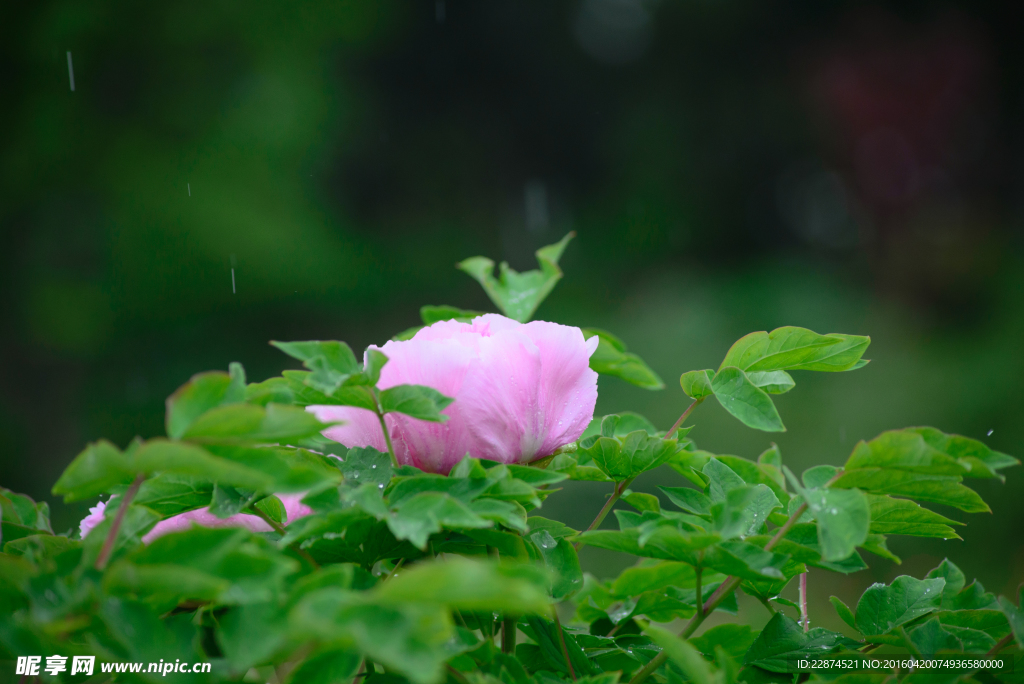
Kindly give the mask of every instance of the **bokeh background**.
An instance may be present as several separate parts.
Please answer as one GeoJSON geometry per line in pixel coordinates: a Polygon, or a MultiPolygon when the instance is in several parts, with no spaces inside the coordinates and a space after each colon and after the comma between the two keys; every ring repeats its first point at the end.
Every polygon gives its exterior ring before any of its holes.
{"type": "MultiPolygon", "coordinates": [[[[635,409],[666,428],[687,404],[675,380],[682,371],[717,365],[731,342],[746,332],[789,324],[872,336],[871,365],[853,374],[798,374],[796,390],[777,401],[789,432],[771,436],[745,429],[713,402],[699,407],[692,436],[703,449],[754,457],[774,439],[791,467],[843,462],[856,441],[890,428],[924,424],[986,440],[1002,452],[1024,455],[1024,62],[1020,38],[1024,5],[1012,2],[840,2],[717,0],[308,0],[297,2],[53,0],[5,5],[0,26],[0,283],[0,484],[50,502],[58,530],[76,525],[87,505],[64,506],[48,489],[84,443],[104,436],[118,443],[162,434],[163,399],[193,373],[241,361],[255,380],[290,366],[268,339],[343,339],[359,349],[415,324],[422,303],[491,310],[479,286],[452,265],[476,253],[531,269],[534,249],[577,230],[562,262],[567,276],[537,314],[544,319],[606,328],[620,335],[666,379],[667,390],[650,392],[602,378],[599,413],[635,409]]],[[[903,566],[872,557],[873,569],[848,578],[812,572],[812,621],[840,627],[824,598],[833,592],[851,603],[868,582],[927,571],[947,554],[990,590],[1010,595],[1024,578],[1024,469],[1016,469],[1005,483],[975,482],[995,514],[965,517],[964,541],[891,540],[903,566]]],[[[584,527],[602,503],[602,487],[578,485],[551,499],[546,513],[584,527]]],[[[587,549],[583,561],[598,576],[617,571],[621,558],[587,549]]],[[[647,491],[679,479],[660,473],[636,484],[647,491]]]]}

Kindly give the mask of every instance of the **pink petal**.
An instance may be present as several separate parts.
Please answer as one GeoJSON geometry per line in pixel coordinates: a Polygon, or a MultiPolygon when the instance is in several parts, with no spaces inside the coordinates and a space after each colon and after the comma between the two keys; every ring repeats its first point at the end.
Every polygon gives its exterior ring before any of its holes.
{"type": "Polygon", "coordinates": [[[80,523],[80,536],[83,540],[94,527],[103,522],[105,509],[107,502],[99,501],[97,505],[89,509],[89,513],[80,523]]]}

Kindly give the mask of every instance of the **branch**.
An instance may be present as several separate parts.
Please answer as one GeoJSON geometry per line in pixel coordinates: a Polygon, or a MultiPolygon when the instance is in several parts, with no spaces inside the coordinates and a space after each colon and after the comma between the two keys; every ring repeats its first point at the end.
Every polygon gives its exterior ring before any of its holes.
{"type": "MultiPolygon", "coordinates": [[[[596,529],[603,521],[611,510],[614,505],[619,499],[624,491],[635,478],[626,478],[628,479],[616,483],[612,494],[606,502],[595,518],[585,531],[590,531],[596,529]]],[[[573,545],[577,553],[584,542],[580,541],[573,545]]]]}
{"type": "Polygon", "coordinates": [[[673,433],[678,429],[693,410],[698,405],[703,401],[703,398],[694,400],[670,429],[666,432],[665,439],[670,439],[673,433]]]}
{"type": "Polygon", "coordinates": [[[564,634],[557,612],[554,606],[552,606],[552,615],[558,634],[563,655],[571,678],[574,683],[577,679],[572,666],[565,641],[564,634]]]}
{"type": "Polygon", "coordinates": [[[123,496],[117,513],[98,556],[95,562],[95,568],[103,571],[112,553],[115,542],[124,518],[131,501],[137,493],[145,478],[143,474],[139,473],[136,477],[129,488],[123,496]]]}

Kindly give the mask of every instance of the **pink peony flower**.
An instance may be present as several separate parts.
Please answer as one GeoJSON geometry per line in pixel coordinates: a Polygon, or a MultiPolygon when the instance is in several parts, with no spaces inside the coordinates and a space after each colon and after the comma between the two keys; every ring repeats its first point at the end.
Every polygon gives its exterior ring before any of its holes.
{"type": "MultiPolygon", "coordinates": [[[[488,314],[466,323],[442,321],[420,330],[410,341],[388,341],[380,350],[390,358],[382,371],[378,385],[383,390],[399,384],[419,384],[431,387],[456,400],[442,412],[450,417],[446,423],[433,423],[391,413],[385,418],[399,462],[412,465],[429,472],[446,473],[467,455],[505,463],[526,463],[552,454],[557,448],[577,440],[592,419],[597,397],[597,373],[589,368],[589,358],[597,348],[598,337],[585,340],[580,329],[537,320],[524,325],[500,315],[488,314]]],[[[349,447],[370,446],[386,452],[386,446],[378,418],[369,410],[345,406],[320,405],[307,407],[322,421],[345,421],[324,431],[325,436],[349,447]]]]}
{"type": "MultiPolygon", "coordinates": [[[[141,540],[146,544],[154,539],[165,534],[186,530],[194,524],[212,528],[229,527],[244,527],[255,532],[266,532],[273,529],[258,516],[247,514],[238,514],[225,519],[218,518],[206,509],[202,508],[175,515],[156,524],[141,540]]],[[[277,495],[284,505],[287,517],[286,524],[311,513],[311,509],[300,502],[305,493],[287,495],[283,494],[277,495]]],[[[89,532],[104,519],[104,510],[107,504],[101,501],[95,507],[91,508],[88,516],[82,520],[80,526],[81,536],[83,540],[89,532]]]]}
{"type": "Polygon", "coordinates": [[[105,512],[106,502],[99,501],[96,506],[90,508],[89,513],[80,523],[80,536],[83,540],[93,528],[103,522],[105,512]]]}

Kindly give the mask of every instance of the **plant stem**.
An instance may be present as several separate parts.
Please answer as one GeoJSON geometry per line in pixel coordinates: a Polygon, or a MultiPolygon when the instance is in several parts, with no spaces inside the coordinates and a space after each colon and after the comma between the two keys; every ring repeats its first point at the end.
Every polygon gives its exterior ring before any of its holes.
{"type": "MultiPolygon", "coordinates": [[[[246,510],[260,518],[269,525],[272,529],[283,537],[285,534],[285,528],[279,523],[271,518],[263,511],[254,505],[250,505],[246,510]]],[[[314,558],[305,550],[295,544],[292,544],[288,547],[309,563],[316,569],[320,567],[314,558]]]]}
{"type": "Polygon", "coordinates": [[[374,402],[377,408],[376,412],[378,417],[385,440],[389,454],[391,458],[393,467],[397,469],[399,465],[390,435],[385,420],[384,414],[376,390],[372,390],[374,402]]]}
{"type": "Polygon", "coordinates": [[[800,574],[799,587],[799,598],[801,623],[805,634],[809,631],[809,622],[807,606],[807,573],[805,572],[800,574]]]}
{"type": "MultiPolygon", "coordinates": [[[[626,478],[628,479],[616,483],[612,493],[595,518],[585,531],[590,531],[595,529],[601,524],[625,490],[633,480],[635,478],[626,478]]],[[[578,552],[583,543],[581,540],[574,545],[576,551],[578,552]]]]}
{"type": "Polygon", "coordinates": [[[137,493],[145,478],[143,474],[139,473],[136,477],[129,488],[123,496],[119,508],[99,554],[95,562],[95,568],[98,570],[103,570],[112,553],[115,542],[124,518],[131,501],[137,493]]]}
{"type": "Polygon", "coordinates": [[[452,666],[447,663],[445,666],[449,674],[460,684],[470,684],[469,681],[462,672],[459,671],[452,666]]]}
{"type": "Polygon", "coordinates": [[[698,565],[695,568],[695,580],[696,602],[696,614],[703,618],[704,611],[703,606],[704,602],[702,588],[702,566],[698,565]]]}
{"type": "MultiPolygon", "coordinates": [[[[694,616],[679,635],[683,639],[688,639],[724,598],[738,587],[742,580],[736,577],[728,577],[713,594],[703,606],[703,612],[694,616]]],[[[778,530],[771,540],[765,545],[764,550],[768,551],[776,545],[792,527],[807,508],[807,503],[800,506],[778,530]]],[[[663,651],[654,658],[631,679],[629,684],[640,684],[645,680],[667,660],[667,654],[663,651]]]]}
{"type": "Polygon", "coordinates": [[[1013,641],[1013,633],[1007,635],[994,645],[992,649],[985,655],[990,656],[995,655],[1013,641]]]}
{"type": "Polygon", "coordinates": [[[385,582],[390,579],[397,574],[398,570],[401,568],[405,561],[405,558],[401,558],[398,562],[383,581],[385,582]]]}
{"type": "Polygon", "coordinates": [[[757,596],[758,599],[765,607],[770,613],[773,617],[777,611],[773,608],[770,601],[762,596],[757,596]]]}
{"type": "Polygon", "coordinates": [[[574,683],[576,680],[576,676],[570,660],[564,636],[564,634],[556,608],[552,605],[552,616],[555,623],[559,638],[562,652],[566,664],[571,678],[574,683]]]}
{"type": "Polygon", "coordinates": [[[501,647],[503,653],[514,655],[516,646],[517,634],[518,617],[514,616],[510,616],[506,614],[503,621],[501,647]]]}
{"type": "Polygon", "coordinates": [[[693,410],[698,405],[703,401],[703,398],[699,399],[695,399],[687,408],[671,428],[667,432],[664,439],[670,439],[673,433],[678,429],[693,410]]]}

